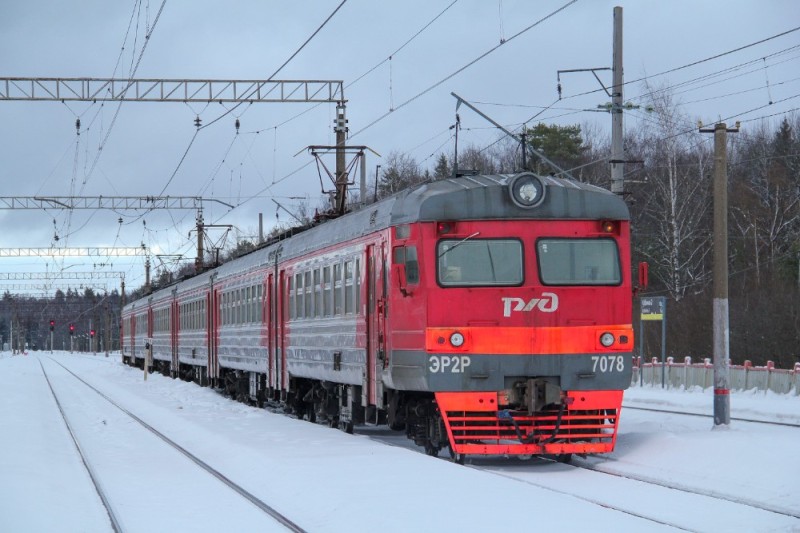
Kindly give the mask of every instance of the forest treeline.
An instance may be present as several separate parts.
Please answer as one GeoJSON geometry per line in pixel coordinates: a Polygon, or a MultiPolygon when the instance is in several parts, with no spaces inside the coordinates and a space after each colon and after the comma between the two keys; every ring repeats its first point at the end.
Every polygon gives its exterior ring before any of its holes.
{"type": "Polygon", "coordinates": [[[57,350],[104,351],[107,347],[118,350],[121,295],[114,289],[110,293],[98,294],[92,288],[56,290],[53,298],[37,298],[5,292],[0,300],[0,336],[9,349],[21,352],[25,350],[50,350],[52,338],[52,348],[57,350]],[[50,332],[52,320],[52,337],[50,332]]]}

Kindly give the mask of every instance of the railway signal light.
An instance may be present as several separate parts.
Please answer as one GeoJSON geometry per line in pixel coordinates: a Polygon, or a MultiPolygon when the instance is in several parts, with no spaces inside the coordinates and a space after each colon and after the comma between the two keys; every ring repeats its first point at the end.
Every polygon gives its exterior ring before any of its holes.
{"type": "Polygon", "coordinates": [[[55,321],[51,319],[49,323],[50,331],[54,331],[55,321]]]}
{"type": "Polygon", "coordinates": [[[95,330],[93,329],[91,329],[90,331],[90,335],[93,339],[95,335],[95,330]]]}
{"type": "Polygon", "coordinates": [[[74,334],[75,328],[74,324],[70,324],[69,327],[69,333],[72,337],[74,334]]]}

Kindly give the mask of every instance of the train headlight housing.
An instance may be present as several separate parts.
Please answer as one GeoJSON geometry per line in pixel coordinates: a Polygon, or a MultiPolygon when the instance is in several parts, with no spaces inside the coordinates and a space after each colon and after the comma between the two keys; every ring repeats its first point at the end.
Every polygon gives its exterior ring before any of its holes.
{"type": "Polygon", "coordinates": [[[464,335],[459,332],[455,332],[450,335],[450,341],[451,345],[457,348],[462,346],[464,343],[464,335]]]}
{"type": "Polygon", "coordinates": [[[512,201],[518,206],[524,208],[531,208],[537,206],[543,201],[545,193],[544,186],[540,178],[530,173],[521,174],[512,179],[509,188],[512,201]]]}
{"type": "Polygon", "coordinates": [[[615,340],[615,338],[613,334],[608,332],[604,332],[600,337],[600,343],[605,347],[610,347],[614,344],[615,340]]]}

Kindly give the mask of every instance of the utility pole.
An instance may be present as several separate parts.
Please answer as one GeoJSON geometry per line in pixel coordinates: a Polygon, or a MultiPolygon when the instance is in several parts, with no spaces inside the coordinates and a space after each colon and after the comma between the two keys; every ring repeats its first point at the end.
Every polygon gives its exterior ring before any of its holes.
{"type": "Polygon", "coordinates": [[[198,209],[196,220],[197,240],[197,255],[195,261],[195,270],[198,274],[202,272],[204,263],[203,256],[204,256],[203,243],[203,229],[204,231],[203,214],[202,209],[198,209]]]}
{"type": "Polygon", "coordinates": [[[730,425],[729,345],[728,256],[727,240],[728,236],[727,218],[728,214],[727,189],[727,132],[738,132],[738,122],[735,128],[728,129],[725,123],[717,123],[713,129],[700,128],[700,132],[708,133],[713,132],[715,144],[713,192],[714,190],[714,222],[713,227],[714,235],[713,266],[713,356],[714,378],[714,427],[730,425]]]}
{"type": "Polygon", "coordinates": [[[144,290],[147,295],[151,292],[150,267],[151,267],[149,256],[147,256],[145,260],[145,279],[144,290]]]}
{"type": "Polygon", "coordinates": [[[624,165],[623,136],[623,34],[622,30],[623,8],[618,6],[613,9],[613,54],[612,75],[613,79],[612,94],[612,106],[611,110],[612,120],[612,148],[611,171],[611,192],[620,195],[624,193],[624,165]]]}
{"type": "Polygon", "coordinates": [[[336,113],[337,113],[334,130],[336,134],[336,168],[335,172],[336,178],[336,204],[335,208],[338,215],[344,214],[346,207],[346,193],[348,182],[348,177],[346,167],[345,149],[346,145],[346,133],[348,132],[347,121],[345,114],[345,102],[342,101],[337,104],[336,113]]]}
{"type": "Polygon", "coordinates": [[[625,110],[637,109],[639,106],[623,103],[624,76],[623,71],[623,8],[618,6],[613,9],[613,21],[612,68],[604,67],[598,68],[557,70],[558,81],[557,90],[560,101],[562,93],[562,88],[560,76],[562,73],[591,72],[612,101],[596,106],[611,113],[612,119],[612,152],[610,161],[611,167],[611,192],[621,195],[625,195],[624,177],[625,163],[638,161],[627,161],[625,157],[623,137],[623,114],[625,110]],[[596,73],[605,70],[612,70],[612,85],[610,93],[596,73]]]}

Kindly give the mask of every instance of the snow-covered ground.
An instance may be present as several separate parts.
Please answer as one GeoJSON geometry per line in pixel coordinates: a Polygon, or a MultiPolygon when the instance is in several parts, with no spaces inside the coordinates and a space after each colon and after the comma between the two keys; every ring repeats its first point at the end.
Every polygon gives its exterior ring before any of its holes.
{"type": "MultiPolygon", "coordinates": [[[[627,391],[616,451],[608,456],[574,460],[599,472],[537,459],[526,461],[498,458],[468,460],[465,466],[426,456],[386,429],[366,428],[356,436],[229,401],[212,391],[157,375],[144,380],[142,372],[122,365],[117,357],[39,352],[20,357],[0,352],[0,532],[85,532],[113,530],[64,424],[43,373],[44,368],[94,472],[116,511],[123,531],[285,531],[283,527],[181,455],[171,450],[56,364],[60,363],[306,530],[311,532],[560,530],[645,531],[800,531],[800,428],[733,421],[729,428],[713,430],[711,418],[632,409],[637,407],[711,414],[711,392],[631,388],[627,391]],[[630,477],[690,491],[649,484],[630,477]]],[[[800,424],[800,397],[758,393],[734,393],[731,398],[732,416],[800,424]]]]}

